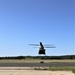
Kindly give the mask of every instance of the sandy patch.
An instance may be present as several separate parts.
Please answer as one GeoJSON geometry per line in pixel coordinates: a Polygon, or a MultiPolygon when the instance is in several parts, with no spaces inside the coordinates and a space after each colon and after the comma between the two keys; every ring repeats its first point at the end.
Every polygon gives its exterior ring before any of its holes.
{"type": "MultiPolygon", "coordinates": [[[[75,74],[71,72],[73,71],[53,71],[39,70],[34,70],[35,67],[0,67],[0,75],[73,75],[75,74]]],[[[46,68],[46,67],[45,66],[45,68],[46,68]]]]}
{"type": "Polygon", "coordinates": [[[70,71],[50,71],[38,70],[0,70],[0,75],[75,75],[70,71]]]}

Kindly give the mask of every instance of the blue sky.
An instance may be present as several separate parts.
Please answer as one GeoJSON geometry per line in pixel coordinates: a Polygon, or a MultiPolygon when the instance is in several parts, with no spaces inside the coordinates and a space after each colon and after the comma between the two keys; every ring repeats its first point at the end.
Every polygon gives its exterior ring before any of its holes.
{"type": "Polygon", "coordinates": [[[46,54],[49,55],[66,55],[75,54],[75,50],[74,41],[75,43],[74,36],[74,26],[75,22],[74,17],[75,17],[74,12],[75,11],[74,4],[74,0],[0,0],[0,56],[14,56],[25,55],[25,56],[29,55],[34,56],[38,55],[38,49],[40,48],[34,48],[28,45],[28,44],[33,43],[39,44],[40,41],[44,43],[42,44],[53,44],[57,47],[56,48],[52,49],[46,49],[46,54]]]}

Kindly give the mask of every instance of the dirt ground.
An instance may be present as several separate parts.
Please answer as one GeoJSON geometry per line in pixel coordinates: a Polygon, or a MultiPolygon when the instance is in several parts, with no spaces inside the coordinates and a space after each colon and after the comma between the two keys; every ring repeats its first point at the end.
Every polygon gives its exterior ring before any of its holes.
{"type": "Polygon", "coordinates": [[[0,75],[73,75],[75,74],[70,71],[50,71],[38,70],[0,70],[0,75]]]}

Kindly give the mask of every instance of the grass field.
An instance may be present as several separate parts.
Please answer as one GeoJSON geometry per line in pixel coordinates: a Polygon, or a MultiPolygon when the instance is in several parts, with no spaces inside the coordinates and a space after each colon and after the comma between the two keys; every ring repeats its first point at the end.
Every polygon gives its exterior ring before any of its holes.
{"type": "Polygon", "coordinates": [[[71,72],[75,73],[75,67],[71,66],[73,67],[51,67],[47,70],[57,71],[60,70],[61,71],[65,71],[63,70],[68,71],[73,71],[71,72]]]}
{"type": "Polygon", "coordinates": [[[43,68],[33,68],[36,70],[44,70],[57,71],[73,71],[71,72],[75,73],[75,67],[71,66],[72,67],[65,66],[67,67],[55,67],[43,68]]]}
{"type": "MultiPolygon", "coordinates": [[[[75,62],[75,60],[35,60],[31,59],[27,59],[25,60],[0,60],[0,63],[26,63],[24,62],[28,63],[26,62],[31,63],[43,61],[46,62],[75,62]]],[[[67,67],[55,67],[43,68],[44,69],[39,68],[35,68],[35,70],[46,70],[59,71],[73,71],[71,72],[75,73],[75,66],[70,66],[72,67],[65,66],[67,67]]]]}
{"type": "Polygon", "coordinates": [[[0,63],[22,63],[29,62],[27,63],[31,62],[30,63],[43,61],[46,62],[75,62],[75,60],[42,60],[34,59],[36,60],[32,59],[29,59],[23,60],[24,59],[20,60],[16,59],[18,60],[14,59],[15,60],[8,59],[6,59],[8,60],[0,60],[0,63]]]}

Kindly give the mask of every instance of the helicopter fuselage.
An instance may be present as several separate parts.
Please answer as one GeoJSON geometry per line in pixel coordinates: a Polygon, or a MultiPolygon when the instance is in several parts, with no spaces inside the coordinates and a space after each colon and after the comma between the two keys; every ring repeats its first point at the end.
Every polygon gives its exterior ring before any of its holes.
{"type": "Polygon", "coordinates": [[[42,43],[43,42],[40,42],[40,46],[38,54],[46,54],[45,51],[44,47],[42,43]]]}

